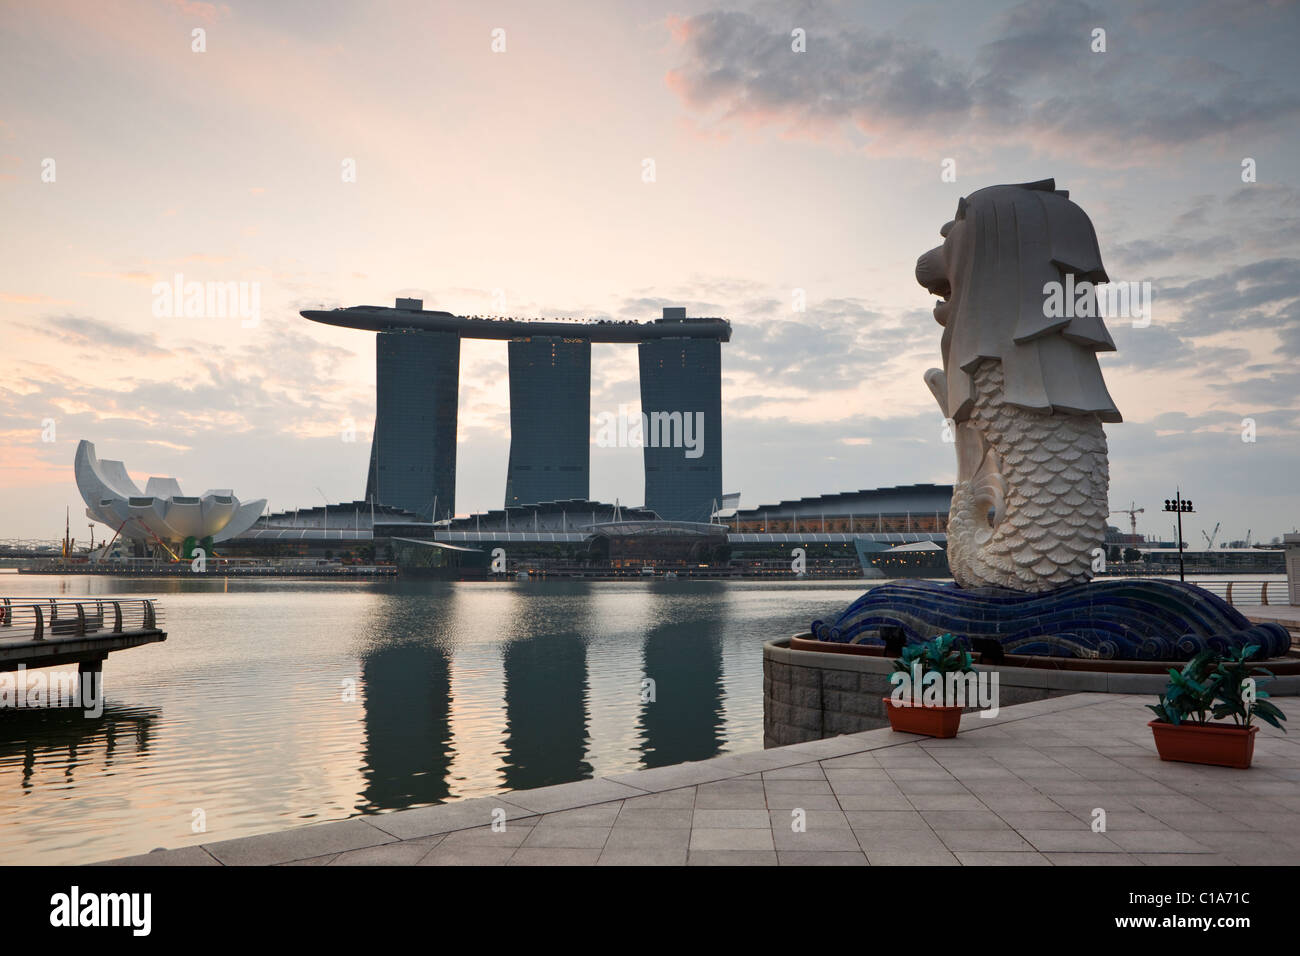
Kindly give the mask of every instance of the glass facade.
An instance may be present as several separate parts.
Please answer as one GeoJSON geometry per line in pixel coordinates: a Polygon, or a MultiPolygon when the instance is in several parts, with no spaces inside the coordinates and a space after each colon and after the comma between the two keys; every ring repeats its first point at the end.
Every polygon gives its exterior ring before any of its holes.
{"type": "Polygon", "coordinates": [[[366,499],[432,519],[436,502],[437,516],[446,517],[455,510],[456,452],[460,340],[456,332],[383,331],[376,334],[376,418],[366,499]]]}
{"type": "Polygon", "coordinates": [[[508,507],[589,498],[590,458],[589,440],[590,414],[591,342],[585,338],[551,336],[535,336],[510,340],[508,347],[510,398],[511,440],[504,506],[508,507]]]}
{"type": "Polygon", "coordinates": [[[645,507],[658,513],[662,519],[707,522],[722,500],[721,445],[720,340],[693,338],[666,338],[642,342],[638,345],[642,413],[650,425],[644,436],[645,507]]]}

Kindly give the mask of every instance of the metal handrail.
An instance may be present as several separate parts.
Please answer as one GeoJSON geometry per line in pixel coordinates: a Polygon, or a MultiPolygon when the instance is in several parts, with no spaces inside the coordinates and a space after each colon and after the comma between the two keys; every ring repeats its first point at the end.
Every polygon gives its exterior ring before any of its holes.
{"type": "Polygon", "coordinates": [[[162,620],[161,609],[153,598],[108,598],[98,596],[78,598],[0,598],[0,640],[45,640],[49,637],[83,636],[138,631],[157,631],[162,620]],[[107,613],[108,608],[112,609],[111,618],[107,613]]]}
{"type": "Polygon", "coordinates": [[[1233,580],[1231,581],[1196,581],[1192,583],[1221,597],[1231,605],[1242,606],[1281,604],[1285,605],[1289,603],[1286,580],[1233,580]]]}

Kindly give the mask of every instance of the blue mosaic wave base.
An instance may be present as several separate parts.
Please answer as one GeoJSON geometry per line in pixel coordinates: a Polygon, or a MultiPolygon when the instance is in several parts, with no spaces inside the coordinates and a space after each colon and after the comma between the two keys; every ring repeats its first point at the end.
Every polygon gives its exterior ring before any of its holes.
{"type": "Polygon", "coordinates": [[[1167,580],[1109,579],[1033,594],[997,589],[971,589],[924,580],[889,583],[870,589],[833,622],[813,621],[812,636],[821,641],[880,645],[879,630],[884,624],[901,626],[910,644],[949,632],[967,638],[996,638],[1007,653],[1120,660],[1183,661],[1207,647],[1223,653],[1251,643],[1261,645],[1260,658],[1285,656],[1291,646],[1289,632],[1279,624],[1251,624],[1241,613],[1215,594],[1190,584],[1167,580]]]}

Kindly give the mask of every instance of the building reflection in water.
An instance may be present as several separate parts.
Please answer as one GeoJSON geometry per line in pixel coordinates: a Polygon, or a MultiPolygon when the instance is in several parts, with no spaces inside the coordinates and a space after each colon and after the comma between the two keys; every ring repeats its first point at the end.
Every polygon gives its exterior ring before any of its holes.
{"type": "Polygon", "coordinates": [[[435,594],[417,586],[397,588],[378,603],[367,642],[361,653],[365,733],[363,775],[365,782],[357,808],[363,810],[398,809],[446,801],[450,793],[448,772],[451,756],[451,667],[444,621],[454,616],[457,594],[453,588],[438,588],[435,594]]]}
{"type": "Polygon", "coordinates": [[[709,758],[720,754],[723,738],[722,636],[726,616],[725,583],[717,582],[664,583],[659,585],[665,613],[645,636],[643,647],[644,677],[653,680],[654,700],[642,702],[640,725],[642,766],[654,767],[709,758]],[[689,590],[692,600],[684,607],[673,600],[673,592],[689,590]],[[699,601],[702,595],[715,595],[717,600],[699,601]]]}
{"type": "Polygon", "coordinates": [[[524,790],[592,777],[596,765],[626,767],[632,755],[645,768],[704,759],[722,752],[725,728],[722,642],[728,616],[725,586],[722,582],[657,582],[616,595],[621,612],[611,616],[610,597],[591,582],[553,581],[541,587],[509,584],[468,595],[463,586],[409,582],[380,597],[359,654],[364,685],[364,786],[357,807],[365,812],[444,802],[480,792],[524,790]],[[642,677],[654,680],[654,701],[642,700],[642,677]],[[599,753],[593,752],[592,721],[603,729],[599,753]],[[590,656],[609,673],[591,674],[590,656]],[[640,667],[633,663],[639,645],[640,667]]]}
{"type": "Polygon", "coordinates": [[[520,591],[517,600],[529,602],[534,613],[529,615],[530,635],[510,640],[502,650],[506,712],[504,783],[507,790],[527,789],[590,778],[593,768],[589,762],[587,645],[591,627],[592,585],[584,582],[564,582],[559,586],[549,584],[546,598],[520,591]]]}

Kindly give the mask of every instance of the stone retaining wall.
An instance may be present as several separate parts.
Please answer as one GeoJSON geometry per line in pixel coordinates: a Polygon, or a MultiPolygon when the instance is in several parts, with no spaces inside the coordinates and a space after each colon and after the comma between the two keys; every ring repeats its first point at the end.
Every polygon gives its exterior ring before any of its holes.
{"type": "MultiPolygon", "coordinates": [[[[880,728],[889,725],[882,700],[893,690],[887,678],[893,667],[891,658],[835,653],[791,650],[786,639],[764,644],[764,746],[769,748],[880,728]]],[[[1003,707],[1081,692],[1150,694],[1153,701],[1166,685],[1168,675],[1059,670],[1001,666],[999,672],[999,705],[1003,707]]],[[[1300,676],[1279,677],[1266,687],[1273,696],[1300,695],[1300,676]]],[[[978,665],[977,670],[994,669],[978,665]]]]}

